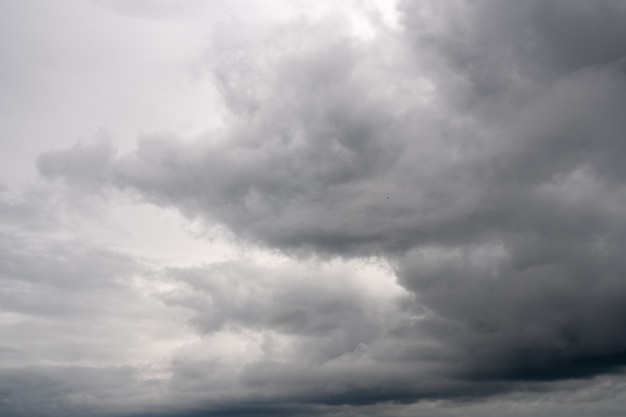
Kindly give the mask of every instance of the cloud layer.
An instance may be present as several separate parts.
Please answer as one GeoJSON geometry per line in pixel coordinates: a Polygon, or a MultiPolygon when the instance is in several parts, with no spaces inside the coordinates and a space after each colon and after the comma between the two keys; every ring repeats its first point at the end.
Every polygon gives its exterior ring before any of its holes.
{"type": "MultiPolygon", "coordinates": [[[[144,310],[156,315],[177,312],[176,320],[198,339],[169,352],[151,380],[142,365],[106,369],[137,388],[139,405],[156,385],[172,410],[234,415],[259,414],[397,415],[412,410],[447,416],[445,408],[430,407],[437,401],[475,401],[476,413],[547,392],[557,396],[614,396],[618,408],[624,400],[611,391],[621,384],[626,357],[626,264],[621,253],[626,241],[624,146],[626,95],[626,3],[622,1],[420,1],[404,0],[397,5],[398,26],[388,25],[375,8],[354,8],[376,36],[365,37],[351,29],[351,17],[338,13],[315,18],[300,16],[272,26],[241,30],[218,24],[195,66],[198,76],[209,79],[221,96],[222,127],[185,141],[174,133],[142,137],[134,150],[120,152],[109,138],[42,152],[37,159],[38,172],[47,179],[60,179],[73,191],[116,195],[120,190],[152,205],[177,210],[190,221],[226,227],[238,243],[263,255],[193,266],[150,268],[129,255],[90,245],[87,249],[45,241],[39,263],[28,264],[24,254],[38,253],[13,229],[5,236],[1,277],[9,283],[3,310],[52,317],[67,310],[89,314],[92,296],[139,298],[142,291],[115,277],[140,274],[139,282],[153,287],[144,310]],[[85,293],[76,304],[63,302],[65,288],[85,293]],[[52,299],[31,305],[38,292],[52,299]],[[30,284],[27,300],[15,295],[30,284]],[[135,383],[125,372],[140,374],[135,383]]],[[[30,226],[38,214],[19,215],[14,202],[0,205],[0,213],[30,226]]]]}

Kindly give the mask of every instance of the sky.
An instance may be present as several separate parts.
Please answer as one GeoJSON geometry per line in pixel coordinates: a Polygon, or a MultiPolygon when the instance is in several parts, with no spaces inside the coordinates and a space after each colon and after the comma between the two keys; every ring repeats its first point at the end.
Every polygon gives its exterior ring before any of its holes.
{"type": "Polygon", "coordinates": [[[623,416],[626,411],[626,164],[626,0],[316,0],[0,0],[0,415],[8,417],[264,417],[423,417],[623,416]]]}

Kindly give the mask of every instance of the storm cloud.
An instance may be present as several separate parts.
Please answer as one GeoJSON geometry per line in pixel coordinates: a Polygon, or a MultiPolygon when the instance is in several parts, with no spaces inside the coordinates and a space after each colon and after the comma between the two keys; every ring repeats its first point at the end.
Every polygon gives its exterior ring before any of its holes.
{"type": "MultiPolygon", "coordinates": [[[[626,264],[622,253],[626,240],[626,170],[622,167],[626,154],[626,2],[617,0],[586,1],[404,0],[396,4],[393,23],[373,3],[354,5],[352,11],[307,12],[270,24],[216,23],[193,62],[194,76],[211,84],[219,104],[207,118],[221,121],[200,134],[185,135],[174,130],[141,136],[132,149],[105,135],[70,146],[43,149],[36,160],[42,188],[51,194],[0,200],[0,214],[4,219],[0,276],[8,285],[1,295],[3,311],[58,318],[66,312],[105,322],[107,316],[157,317],[184,331],[179,343],[153,365],[135,361],[135,350],[119,353],[126,359],[84,362],[127,384],[136,395],[115,413],[152,413],[163,407],[173,413],[209,415],[456,415],[443,405],[466,404],[469,415],[571,414],[568,404],[613,398],[614,407],[598,411],[608,414],[623,407],[623,370],[626,363],[626,264]],[[100,243],[56,237],[67,226],[62,217],[45,218],[35,201],[64,202],[58,213],[71,212],[73,195],[81,195],[90,208],[111,198],[178,212],[202,240],[223,239],[240,250],[229,259],[182,265],[151,265],[143,258],[100,243]],[[545,398],[545,408],[530,409],[528,398],[545,398]],[[154,391],[160,393],[159,405],[147,406],[154,391]],[[356,15],[369,31],[355,29],[356,15]],[[68,304],[65,293],[82,295],[68,304]],[[127,312],[125,302],[141,306],[127,312]]],[[[48,378],[24,359],[22,371],[0,372],[0,380],[48,378]]],[[[5,389],[8,411],[20,415],[17,393],[5,389]]],[[[60,367],[59,379],[80,380],[73,368],[60,367]]],[[[163,3],[143,18],[173,14],[163,3]]],[[[140,1],[122,12],[143,16],[140,1]]],[[[127,336],[128,328],[111,324],[109,332],[127,336]]],[[[159,340],[158,328],[151,327],[145,338],[159,340]]],[[[182,7],[171,18],[182,19],[188,12],[182,7]]],[[[130,342],[138,350],[146,339],[130,342]]],[[[117,11],[118,2],[103,2],[117,11]]]]}

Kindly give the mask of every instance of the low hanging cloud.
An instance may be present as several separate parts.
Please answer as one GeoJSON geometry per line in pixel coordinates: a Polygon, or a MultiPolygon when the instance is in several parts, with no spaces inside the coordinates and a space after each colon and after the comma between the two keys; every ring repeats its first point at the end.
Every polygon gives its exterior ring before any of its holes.
{"type": "MultiPolygon", "coordinates": [[[[626,240],[624,145],[626,94],[626,4],[622,1],[507,2],[481,0],[440,2],[403,1],[400,6],[402,30],[384,30],[367,42],[336,29],[337,20],[283,26],[254,40],[218,32],[206,54],[206,69],[219,88],[229,113],[224,129],[187,143],[165,138],[142,139],[135,150],[120,154],[106,141],[42,153],[37,161],[40,174],[82,187],[114,187],[134,192],[149,203],[176,208],[186,216],[224,224],[241,238],[303,260],[310,255],[348,259],[376,256],[391,264],[408,297],[392,302],[406,316],[420,319],[378,323],[370,316],[367,298],[352,299],[359,289],[334,286],[313,289],[300,280],[280,279],[280,290],[267,298],[265,272],[249,271],[244,275],[260,276],[233,300],[221,284],[236,285],[239,275],[204,282],[204,270],[169,271],[188,286],[188,293],[170,294],[164,301],[194,310],[193,326],[205,334],[230,326],[271,329],[290,335],[321,337],[341,328],[349,332],[364,329],[353,340],[372,342],[388,354],[385,360],[370,351],[362,356],[369,365],[317,369],[293,359],[287,366],[263,362],[247,367],[241,377],[250,386],[288,388],[288,401],[323,404],[480,397],[520,389],[553,390],[563,381],[620,373],[626,363],[626,281],[622,249],[626,240]],[[325,391],[330,381],[337,381],[337,391],[325,391]]],[[[279,398],[274,390],[264,398],[279,398]]]]}

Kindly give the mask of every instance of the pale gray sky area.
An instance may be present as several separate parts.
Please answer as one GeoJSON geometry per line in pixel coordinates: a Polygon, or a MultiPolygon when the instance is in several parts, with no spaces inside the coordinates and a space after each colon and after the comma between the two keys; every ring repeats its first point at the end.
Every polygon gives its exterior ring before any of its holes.
{"type": "Polygon", "coordinates": [[[626,0],[342,0],[0,0],[0,415],[8,417],[182,417],[217,416],[424,417],[623,416],[626,412],[626,233],[626,0]]]}

